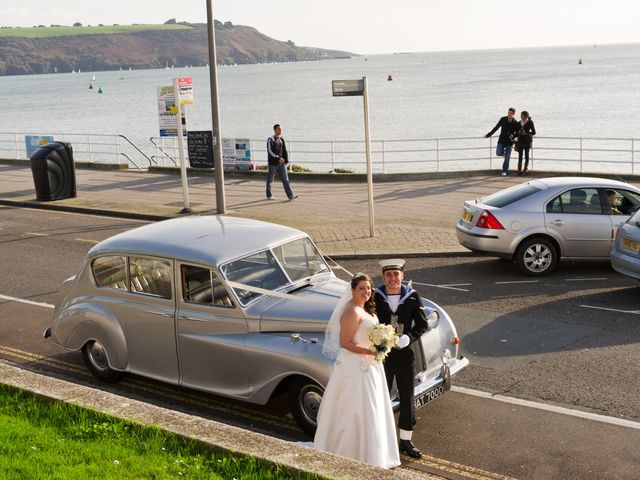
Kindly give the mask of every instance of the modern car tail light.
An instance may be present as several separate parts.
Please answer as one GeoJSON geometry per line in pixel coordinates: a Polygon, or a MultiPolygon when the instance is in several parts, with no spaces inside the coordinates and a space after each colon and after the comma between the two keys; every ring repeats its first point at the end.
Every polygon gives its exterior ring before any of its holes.
{"type": "Polygon", "coordinates": [[[478,219],[475,227],[483,228],[492,229],[504,229],[503,225],[499,221],[491,212],[487,210],[483,210],[478,219]]]}

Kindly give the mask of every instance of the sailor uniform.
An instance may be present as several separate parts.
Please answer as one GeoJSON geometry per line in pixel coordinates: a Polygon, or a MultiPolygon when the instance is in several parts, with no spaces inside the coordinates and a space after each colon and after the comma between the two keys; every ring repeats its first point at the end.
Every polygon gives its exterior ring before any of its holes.
{"type": "Polygon", "coordinates": [[[415,423],[414,381],[415,361],[415,352],[410,346],[416,341],[427,331],[428,327],[425,310],[418,292],[404,285],[401,286],[397,308],[393,308],[395,303],[386,292],[386,288],[383,284],[375,290],[376,312],[380,323],[394,325],[399,336],[406,335],[411,339],[409,346],[402,349],[392,349],[385,360],[384,366],[389,389],[391,389],[395,377],[400,401],[400,414],[398,424],[402,438],[404,429],[410,435],[415,423]]]}

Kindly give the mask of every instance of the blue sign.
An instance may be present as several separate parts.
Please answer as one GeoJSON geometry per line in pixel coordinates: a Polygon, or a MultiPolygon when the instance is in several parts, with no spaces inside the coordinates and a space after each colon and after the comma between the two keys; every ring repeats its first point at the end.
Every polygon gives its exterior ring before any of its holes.
{"type": "Polygon", "coordinates": [[[38,150],[41,146],[45,145],[54,141],[54,137],[46,135],[45,136],[35,135],[25,135],[25,139],[26,155],[29,159],[33,153],[38,150]]]}

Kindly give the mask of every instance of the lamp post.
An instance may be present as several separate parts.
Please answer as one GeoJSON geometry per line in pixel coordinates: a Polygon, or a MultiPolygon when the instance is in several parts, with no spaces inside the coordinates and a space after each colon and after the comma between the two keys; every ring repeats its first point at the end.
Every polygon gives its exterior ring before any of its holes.
{"type": "Polygon", "coordinates": [[[209,65],[211,100],[212,123],[212,130],[214,142],[214,165],[217,214],[226,214],[226,205],[224,189],[224,178],[220,121],[218,98],[217,62],[215,32],[214,19],[212,3],[213,0],[207,0],[207,11],[209,54],[209,65]]]}

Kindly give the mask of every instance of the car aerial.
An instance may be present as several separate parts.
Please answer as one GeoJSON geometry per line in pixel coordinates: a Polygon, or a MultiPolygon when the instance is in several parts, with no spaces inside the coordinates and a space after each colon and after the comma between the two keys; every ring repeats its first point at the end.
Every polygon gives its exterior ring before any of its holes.
{"type": "Polygon", "coordinates": [[[621,224],[618,228],[615,236],[614,247],[611,253],[611,263],[613,268],[618,272],[627,276],[640,280],[640,208],[625,222],[621,224]]]}
{"type": "MultiPolygon", "coordinates": [[[[349,284],[336,276],[308,236],[296,229],[254,220],[211,216],[193,216],[145,225],[104,240],[91,249],[76,275],[66,280],[60,288],[51,326],[43,334],[65,349],[80,351],[89,371],[100,380],[115,381],[125,372],[257,404],[266,404],[274,394],[287,392],[292,415],[307,434],[315,432],[317,412],[333,363],[321,354],[325,327],[335,306],[349,284]]],[[[445,310],[425,299],[430,328],[414,346],[417,360],[415,405],[422,406],[445,392],[452,377],[468,365],[468,360],[459,355],[458,334],[445,310]]]]}
{"type": "Polygon", "coordinates": [[[614,234],[618,225],[626,221],[640,205],[640,189],[625,182],[599,178],[579,177],[554,177],[533,180],[497,192],[484,198],[466,201],[460,218],[456,225],[456,232],[459,243],[472,251],[515,261],[524,273],[534,276],[546,275],[552,272],[560,259],[608,259],[613,245],[614,234]]]}

